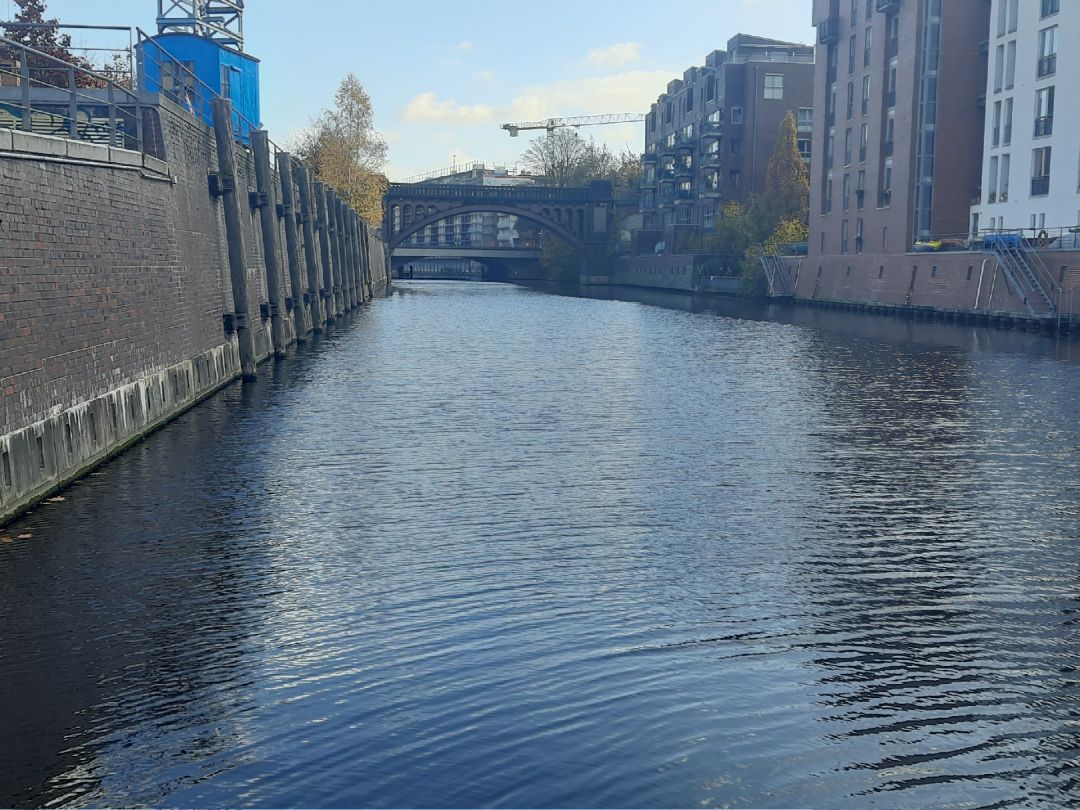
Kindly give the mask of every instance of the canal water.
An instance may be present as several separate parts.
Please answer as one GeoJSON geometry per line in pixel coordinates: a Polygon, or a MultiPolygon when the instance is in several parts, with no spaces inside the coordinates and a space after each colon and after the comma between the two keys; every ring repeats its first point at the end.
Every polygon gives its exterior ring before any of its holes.
{"type": "Polygon", "coordinates": [[[993,808],[1071,805],[1080,795],[1080,357],[1074,345],[1035,335],[808,311],[719,311],[676,295],[647,302],[566,297],[505,285],[408,282],[249,387],[231,386],[0,534],[0,805],[342,806],[993,808]]]}

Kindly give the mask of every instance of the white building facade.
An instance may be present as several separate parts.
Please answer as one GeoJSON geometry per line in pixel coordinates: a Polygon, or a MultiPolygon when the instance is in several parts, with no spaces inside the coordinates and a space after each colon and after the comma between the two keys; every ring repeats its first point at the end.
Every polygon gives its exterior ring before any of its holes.
{"type": "Polygon", "coordinates": [[[972,207],[971,227],[974,234],[982,230],[1046,230],[1051,237],[1067,234],[1069,229],[1080,226],[1080,105],[1071,102],[1071,84],[1080,80],[1080,2],[1076,0],[992,0],[986,104],[981,196],[972,207]]]}

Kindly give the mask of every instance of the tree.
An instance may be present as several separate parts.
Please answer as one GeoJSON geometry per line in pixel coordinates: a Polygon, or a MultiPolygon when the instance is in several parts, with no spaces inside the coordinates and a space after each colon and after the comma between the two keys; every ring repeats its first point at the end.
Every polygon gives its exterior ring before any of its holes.
{"type": "Polygon", "coordinates": [[[780,125],[776,144],[768,165],[764,201],[767,215],[773,224],[783,220],[794,220],[808,223],[810,190],[808,169],[798,148],[797,125],[793,113],[789,111],[780,125]]]}
{"type": "Polygon", "coordinates": [[[555,130],[532,141],[519,160],[528,171],[541,177],[547,184],[558,187],[581,186],[595,179],[606,179],[617,174],[620,163],[605,146],[596,144],[594,140],[584,140],[576,130],[564,128],[555,130]]]}
{"type": "Polygon", "coordinates": [[[336,189],[347,203],[357,210],[370,227],[379,227],[382,219],[382,198],[387,186],[384,170],[387,162],[388,147],[386,142],[374,127],[374,117],[371,99],[356,76],[350,72],[343,80],[335,94],[335,105],[333,109],[323,111],[308,128],[294,140],[293,150],[300,159],[309,165],[316,178],[336,189]]]}
{"type": "MultiPolygon", "coordinates": [[[[48,55],[52,60],[29,53],[27,57],[32,86],[69,87],[68,71],[53,60],[58,60],[78,68],[75,76],[76,86],[84,88],[100,88],[108,85],[105,81],[88,73],[94,70],[94,65],[86,58],[75,55],[72,51],[71,36],[57,32],[58,18],[46,18],[46,0],[14,0],[17,10],[13,22],[23,24],[4,28],[7,38],[48,55]]],[[[19,53],[5,55],[18,57],[19,53]]]]}

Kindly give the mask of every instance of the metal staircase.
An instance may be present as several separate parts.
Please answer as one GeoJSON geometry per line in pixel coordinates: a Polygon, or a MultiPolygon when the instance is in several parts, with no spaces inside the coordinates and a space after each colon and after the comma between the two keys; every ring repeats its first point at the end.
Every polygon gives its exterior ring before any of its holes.
{"type": "Polygon", "coordinates": [[[1020,234],[993,234],[984,239],[984,251],[994,255],[1010,283],[1021,297],[1032,317],[1042,318],[1055,317],[1059,312],[1054,300],[1060,300],[1061,288],[1034,248],[1020,234]]]}
{"type": "Polygon", "coordinates": [[[776,246],[772,245],[757,244],[756,250],[768,283],[768,293],[770,297],[790,297],[795,293],[791,288],[783,258],[776,246]]]}

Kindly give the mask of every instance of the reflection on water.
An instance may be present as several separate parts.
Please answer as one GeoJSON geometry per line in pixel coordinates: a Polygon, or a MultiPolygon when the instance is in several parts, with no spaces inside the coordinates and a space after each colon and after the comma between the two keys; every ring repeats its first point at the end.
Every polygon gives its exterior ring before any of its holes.
{"type": "Polygon", "coordinates": [[[251,387],[228,389],[0,534],[0,805],[618,806],[1023,807],[1073,803],[1078,760],[1080,616],[1078,368],[1074,343],[1034,335],[825,312],[622,292],[648,303],[559,296],[501,285],[408,283],[251,387]]]}

